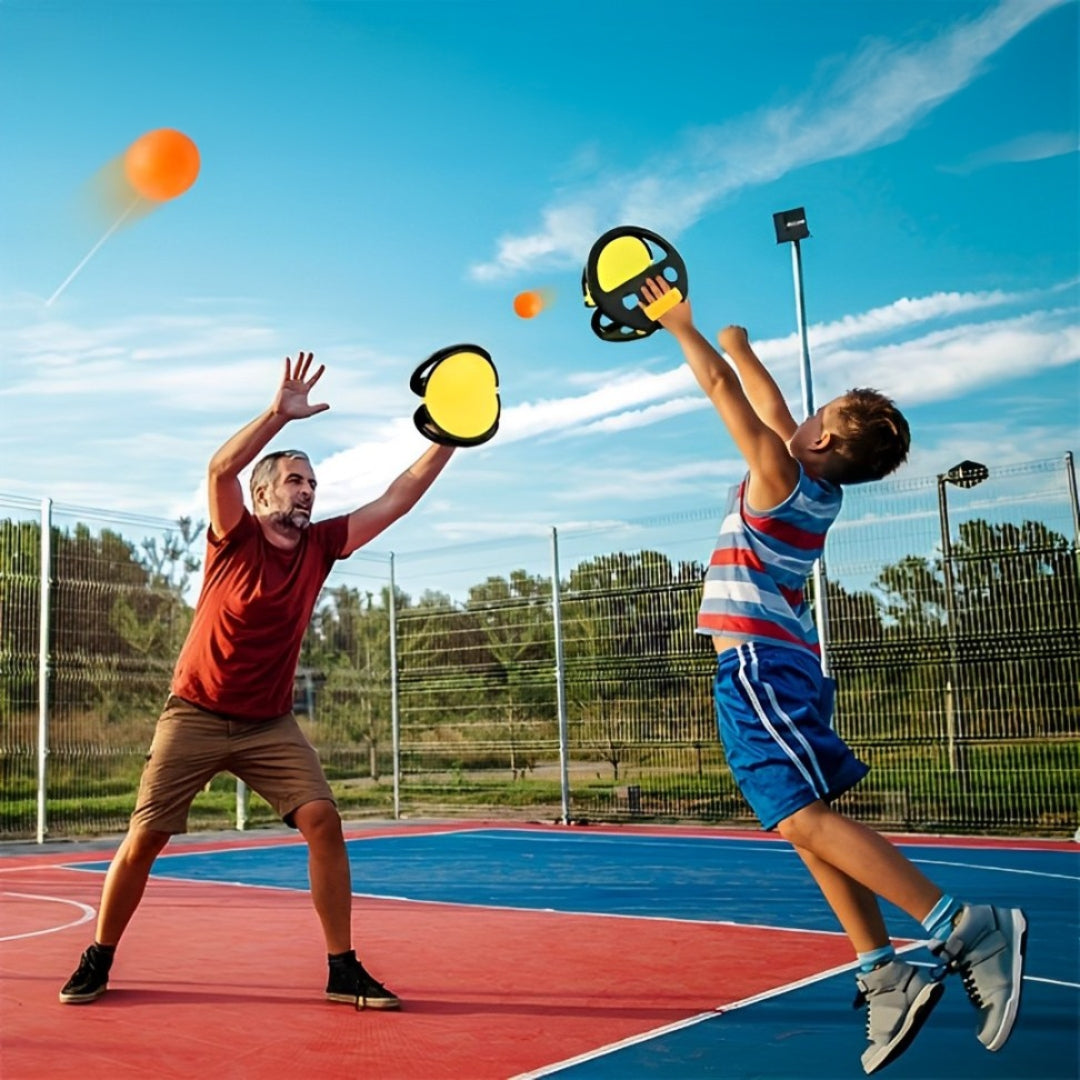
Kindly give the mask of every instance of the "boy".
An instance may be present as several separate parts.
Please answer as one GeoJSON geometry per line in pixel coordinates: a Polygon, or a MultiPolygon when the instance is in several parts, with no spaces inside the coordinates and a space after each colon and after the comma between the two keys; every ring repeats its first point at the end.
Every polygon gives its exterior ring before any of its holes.
{"type": "MultiPolygon", "coordinates": [[[[718,338],[735,371],[695,328],[689,304],[683,300],[658,320],[677,340],[693,373],[722,418],[750,470],[734,491],[705,580],[697,631],[711,635],[719,658],[714,688],[720,735],[733,776],[765,829],[775,829],[796,848],[851,941],[859,961],[857,1002],[868,1005],[868,1044],[860,1059],[867,1074],[886,1066],[906,1048],[942,995],[942,974],[930,975],[895,956],[876,897],[892,902],[921,923],[948,971],[959,971],[979,1018],[976,1035],[988,1050],[1000,1050],[1012,1031],[1020,1001],[1027,924],[1022,910],[961,904],[932,883],[883,836],[831,809],[830,802],[857,783],[868,771],[831,727],[831,682],[822,675],[816,628],[802,589],[841,505],[843,485],[883,478],[905,461],[909,445],[908,424],[890,400],[875,391],[857,388],[829,402],[801,424],[795,423],[775,383],[749,345],[746,329],[729,325],[718,338]]],[[[657,276],[641,289],[646,305],[671,291],[667,282],[657,276]]]]}

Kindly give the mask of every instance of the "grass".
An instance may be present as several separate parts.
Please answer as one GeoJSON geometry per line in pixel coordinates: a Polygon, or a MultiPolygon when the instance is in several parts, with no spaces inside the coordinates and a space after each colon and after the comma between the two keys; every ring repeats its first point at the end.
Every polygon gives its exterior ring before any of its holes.
{"type": "MultiPolygon", "coordinates": [[[[931,831],[1073,835],[1080,801],[1080,742],[1004,741],[967,748],[963,772],[953,772],[943,747],[856,747],[873,768],[867,779],[841,800],[840,807],[872,825],[931,831]]],[[[753,820],[727,769],[710,765],[703,773],[667,770],[659,766],[637,766],[619,781],[573,773],[571,804],[573,816],[613,820],[748,822],[753,820]]],[[[510,780],[505,769],[467,771],[448,762],[439,770],[403,775],[400,790],[401,810],[411,817],[450,811],[508,815],[531,811],[546,817],[560,815],[562,795],[556,766],[550,762],[536,771],[545,774],[510,780]]],[[[135,798],[143,755],[122,754],[104,755],[78,767],[62,762],[50,767],[46,817],[50,836],[98,835],[125,831],[135,798]]],[[[0,838],[26,838],[36,831],[36,775],[27,761],[18,769],[9,758],[2,763],[3,793],[0,797],[0,838]]],[[[332,770],[330,783],[343,817],[393,816],[393,781],[338,775],[332,770]]],[[[236,826],[235,780],[223,774],[194,800],[188,825],[192,831],[236,826]]],[[[253,792],[249,804],[249,823],[255,827],[277,821],[272,809],[253,792]]]]}

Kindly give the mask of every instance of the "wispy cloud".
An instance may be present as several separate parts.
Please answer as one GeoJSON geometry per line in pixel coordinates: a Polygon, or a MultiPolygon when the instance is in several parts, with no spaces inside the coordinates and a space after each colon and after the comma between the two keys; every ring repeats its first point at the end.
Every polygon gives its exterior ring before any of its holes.
{"type": "MultiPolygon", "coordinates": [[[[165,405],[180,412],[235,414],[237,401],[251,401],[252,388],[263,387],[267,403],[272,397],[285,355],[296,355],[295,350],[281,341],[279,332],[256,317],[236,313],[138,316],[96,325],[78,324],[37,312],[13,326],[0,326],[0,354],[19,359],[0,370],[0,396],[32,395],[50,399],[64,399],[92,406],[121,392],[136,407],[165,405]]],[[[336,344],[315,357],[329,368],[311,399],[331,394],[335,418],[399,415],[411,397],[399,374],[411,361],[379,352],[366,344],[336,344]]]]}
{"type": "MultiPolygon", "coordinates": [[[[935,294],[927,297],[911,298],[809,328],[817,397],[824,401],[855,384],[876,386],[908,404],[955,399],[986,386],[1080,361],[1080,329],[1075,308],[1052,308],[984,322],[956,322],[954,318],[1023,299],[1022,294],[989,292],[935,294]],[[917,333],[925,324],[952,318],[954,325],[917,333]],[[897,339],[859,345],[866,337],[897,339]]],[[[682,363],[668,371],[630,373],[586,393],[519,405],[507,410],[500,438],[506,441],[560,435],[591,436],[647,426],[707,406],[688,368],[682,363]]],[[[754,341],[757,354],[782,377],[792,373],[798,365],[798,342],[794,336],[754,341]]]]}
{"type": "Polygon", "coordinates": [[[685,497],[689,500],[700,499],[703,490],[715,490],[725,482],[734,482],[744,474],[746,469],[745,461],[739,457],[711,458],[657,468],[644,465],[604,468],[602,476],[578,475],[560,494],[560,503],[589,503],[609,497],[612,489],[630,492],[662,491],[666,497],[685,497]]]}
{"type": "Polygon", "coordinates": [[[1075,309],[1055,311],[1040,311],[982,324],[965,324],[934,332],[900,343],[862,349],[837,348],[818,353],[814,372],[819,375],[829,397],[841,392],[852,381],[877,387],[908,404],[952,400],[995,384],[1080,361],[1080,330],[1075,309]]]}
{"type": "Polygon", "coordinates": [[[1080,152],[1080,139],[1075,132],[1042,132],[1030,134],[987,148],[955,165],[942,168],[946,172],[966,174],[994,165],[1027,163],[1054,158],[1080,152]]]}
{"type": "Polygon", "coordinates": [[[1068,0],[1005,0],[978,18],[961,21],[933,41],[902,45],[871,39],[838,71],[835,61],[821,67],[818,84],[786,104],[767,108],[726,124],[687,131],[672,150],[650,158],[638,169],[621,176],[609,176],[552,203],[540,211],[541,224],[533,233],[499,238],[493,258],[473,265],[469,271],[476,280],[491,280],[549,265],[580,265],[592,241],[604,229],[625,221],[642,222],[673,238],[696,221],[717,201],[745,187],[771,182],[797,168],[863,152],[901,139],[919,120],[979,77],[986,61],[1038,17],[1068,0]]]}
{"type": "MultiPolygon", "coordinates": [[[[192,456],[195,445],[207,456],[222,436],[221,409],[236,414],[237,402],[251,402],[252,387],[264,387],[268,402],[279,374],[270,346],[253,348],[249,341],[274,337],[260,326],[222,313],[221,320],[136,320],[93,331],[66,322],[35,326],[33,333],[0,332],[0,346],[15,362],[6,366],[1,393],[9,402],[32,393],[49,399],[49,415],[58,432],[78,428],[79,440],[53,439],[46,450],[52,498],[133,511],[204,515],[203,456],[192,456]],[[149,423],[133,429],[130,417],[168,415],[167,430],[149,423]],[[135,349],[154,341],[160,359],[134,359],[135,349]],[[192,348],[202,330],[211,340],[204,351],[192,348]],[[172,487],[155,499],[163,475],[170,475],[172,487]],[[49,356],[62,356],[62,367],[43,362],[49,356]]],[[[972,392],[1080,361],[1080,332],[1076,307],[1060,305],[1076,288],[1075,282],[1031,293],[992,291],[910,297],[809,328],[817,396],[822,401],[854,384],[879,386],[907,405],[962,399],[972,392]],[[1020,314],[999,314],[1027,303],[1020,314]]],[[[582,386],[569,377],[560,395],[505,406],[500,431],[494,442],[469,452],[467,483],[503,490],[513,446],[557,439],[592,441],[664,423],[709,408],[672,341],[662,334],[652,339],[641,370],[609,372],[602,384],[582,386]]],[[[322,513],[341,512],[374,498],[427,447],[410,419],[416,400],[399,377],[407,364],[361,346],[340,346],[341,356],[331,355],[324,389],[334,408],[319,421],[316,450],[322,513]],[[344,363],[346,354],[364,363],[344,363]]],[[[598,500],[615,490],[694,494],[694,484],[678,471],[651,470],[635,460],[606,470],[602,486],[571,461],[557,499],[598,500]]],[[[789,337],[755,341],[755,347],[783,384],[798,372],[798,343],[789,337]]],[[[11,410],[3,440],[17,448],[39,420],[11,410]]],[[[41,490],[16,472],[0,480],[0,490],[39,496],[41,490]]],[[[1021,425],[1038,426],[1030,404],[1019,400],[1013,411],[1021,425]]],[[[453,525],[455,539],[480,522],[453,525]]],[[[1061,440],[1060,432],[1046,434],[1047,446],[1061,440]]],[[[529,518],[515,510],[515,529],[529,518]]]]}
{"type": "MultiPolygon", "coordinates": [[[[981,389],[1080,361],[1080,322],[1075,308],[1051,308],[983,322],[954,322],[956,317],[1015,300],[1018,294],[996,293],[942,294],[900,301],[837,321],[810,327],[817,400],[825,401],[854,385],[872,385],[896,397],[905,406],[961,399],[981,389]],[[926,324],[952,316],[954,325],[925,330],[926,324]],[[873,335],[897,340],[860,343],[873,335]]],[[[670,362],[677,365],[661,371],[628,373],[588,391],[506,407],[495,442],[472,452],[471,470],[490,453],[496,462],[501,449],[514,443],[556,439],[589,439],[646,427],[710,407],[670,341],[670,362]]],[[[379,494],[388,479],[407,466],[424,448],[409,418],[400,418],[372,427],[362,443],[334,455],[317,466],[326,491],[332,493],[340,510],[379,494]]],[[[755,348],[774,370],[792,373],[799,362],[793,338],[755,341],[755,348]]],[[[656,489],[636,467],[626,473],[630,490],[656,489]]],[[[598,493],[587,477],[577,476],[564,489],[598,493]]]]}

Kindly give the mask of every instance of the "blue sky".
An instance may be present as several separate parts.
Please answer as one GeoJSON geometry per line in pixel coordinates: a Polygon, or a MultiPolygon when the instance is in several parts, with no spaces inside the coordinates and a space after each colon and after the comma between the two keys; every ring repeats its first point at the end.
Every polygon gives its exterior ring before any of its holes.
{"type": "Polygon", "coordinates": [[[667,335],[616,345],[595,339],[579,294],[581,269],[594,238],[614,224],[642,224],[675,242],[687,263],[696,321],[710,337],[729,321],[745,325],[798,413],[801,402],[790,249],[775,245],[772,212],[805,205],[812,235],[802,246],[815,395],[819,404],[852,385],[874,385],[895,396],[911,420],[916,445],[902,476],[932,475],[969,456],[994,466],[1076,450],[1080,399],[1078,74],[1079,6],[1073,2],[724,2],[640,3],[211,3],[6,0],[0,5],[0,132],[6,157],[0,180],[0,493],[156,516],[204,515],[204,468],[215,448],[270,402],[285,355],[311,349],[328,367],[317,393],[332,410],[287,429],[275,445],[307,448],[321,480],[317,516],[350,509],[375,495],[427,445],[413,427],[409,373],[436,348],[467,340],[490,350],[500,373],[504,421],[491,443],[459,453],[422,505],[372,546],[401,551],[697,509],[715,504],[743,466],[667,335]],[[162,126],[182,129],[200,146],[203,171],[188,193],[115,232],[52,304],[45,303],[111,224],[86,196],[93,177],[143,132],[162,126]],[[512,299],[523,288],[550,289],[554,302],[532,321],[514,315],[512,299]]]}

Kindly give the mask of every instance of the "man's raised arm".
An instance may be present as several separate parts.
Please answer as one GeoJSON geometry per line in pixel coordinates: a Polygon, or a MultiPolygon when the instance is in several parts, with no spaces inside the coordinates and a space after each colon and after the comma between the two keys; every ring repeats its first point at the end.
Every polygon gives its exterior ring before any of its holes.
{"type": "Polygon", "coordinates": [[[349,555],[385,530],[388,526],[408,512],[420,499],[443,469],[454,452],[454,446],[432,445],[426,452],[393,481],[382,495],[349,515],[346,545],[341,557],[349,555]]]}
{"type": "Polygon", "coordinates": [[[270,407],[235,434],[213,455],[208,467],[208,499],[211,528],[216,537],[222,537],[235,526],[243,514],[244,504],[239,474],[292,419],[304,418],[329,409],[329,404],[308,404],[308,395],[325,370],[321,365],[309,379],[308,374],[314,354],[300,352],[294,365],[288,356],[285,360],[284,375],[270,407]]]}

